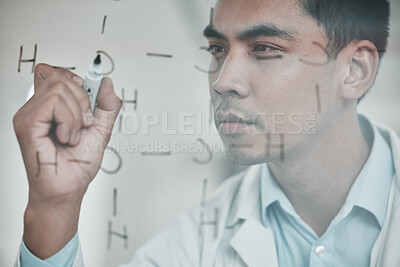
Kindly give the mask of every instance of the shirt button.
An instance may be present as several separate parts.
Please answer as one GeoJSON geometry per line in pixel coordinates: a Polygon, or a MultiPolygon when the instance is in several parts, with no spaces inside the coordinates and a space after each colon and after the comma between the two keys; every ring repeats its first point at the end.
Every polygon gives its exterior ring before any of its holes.
{"type": "Polygon", "coordinates": [[[315,252],[318,257],[323,257],[325,253],[326,249],[324,246],[318,246],[315,248],[315,252]]]}

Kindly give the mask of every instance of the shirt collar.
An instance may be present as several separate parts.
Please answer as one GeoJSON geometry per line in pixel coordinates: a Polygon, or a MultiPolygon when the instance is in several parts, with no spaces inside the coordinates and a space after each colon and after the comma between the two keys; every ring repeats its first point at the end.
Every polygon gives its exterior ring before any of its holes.
{"type": "Polygon", "coordinates": [[[366,117],[359,115],[359,120],[361,128],[366,139],[371,145],[371,149],[370,154],[365,164],[354,183],[347,197],[344,205],[348,210],[355,206],[362,208],[372,213],[376,218],[381,228],[382,227],[385,219],[391,183],[394,173],[394,165],[390,147],[378,130],[366,117]]]}
{"type": "Polygon", "coordinates": [[[268,225],[267,220],[267,208],[276,202],[287,212],[296,218],[300,220],[300,216],[297,213],[284,192],[282,190],[280,186],[275,179],[269,169],[268,165],[266,163],[262,166],[260,183],[261,193],[262,218],[264,225],[268,225]]]}
{"type": "Polygon", "coordinates": [[[281,189],[279,185],[273,177],[269,169],[267,164],[265,163],[262,168],[261,175],[262,175],[261,182],[261,194],[262,208],[267,209],[270,205],[276,201],[284,200],[287,197],[281,189]]]}
{"type": "MultiPolygon", "coordinates": [[[[386,208],[390,190],[391,180],[394,174],[394,167],[391,150],[389,146],[375,126],[370,123],[368,119],[359,114],[359,120],[362,131],[365,137],[371,146],[371,152],[364,166],[355,181],[351,189],[341,210],[332,222],[332,224],[336,224],[349,214],[354,205],[371,212],[376,218],[382,228],[386,213],[386,208]]],[[[296,218],[300,218],[296,212],[288,199],[271,173],[266,163],[265,163],[262,169],[261,176],[261,183],[260,187],[261,191],[262,218],[265,225],[267,216],[266,212],[268,207],[273,203],[278,201],[284,210],[296,218]]]]}

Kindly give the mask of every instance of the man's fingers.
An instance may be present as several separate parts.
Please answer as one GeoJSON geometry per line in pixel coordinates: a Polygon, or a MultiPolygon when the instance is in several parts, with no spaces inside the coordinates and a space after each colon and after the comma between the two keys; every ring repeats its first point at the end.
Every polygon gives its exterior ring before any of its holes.
{"type": "Polygon", "coordinates": [[[41,118],[41,122],[50,123],[54,120],[56,124],[56,136],[60,143],[74,146],[78,144],[80,139],[80,134],[82,126],[82,119],[83,117],[81,109],[75,97],[66,84],[59,82],[61,83],[56,84],[50,88],[41,97],[45,103],[45,108],[53,111],[45,117],[41,118]]]}
{"type": "Polygon", "coordinates": [[[98,109],[104,111],[119,111],[119,110],[121,106],[121,101],[119,97],[115,94],[112,81],[109,77],[104,77],[102,81],[100,88],[98,97],[97,101],[97,105],[96,109],[98,109]]]}
{"type": "Polygon", "coordinates": [[[55,86],[61,83],[65,84],[65,90],[70,90],[79,105],[80,109],[82,113],[81,115],[83,118],[83,126],[87,127],[93,124],[94,119],[92,118],[93,116],[90,110],[90,102],[88,96],[80,84],[83,84],[83,79],[70,72],[66,70],[61,69],[61,70],[55,69],[46,77],[45,81],[41,81],[40,87],[35,88],[35,93],[42,94],[47,94],[47,90],[48,91],[55,86]]]}
{"type": "MultiPolygon", "coordinates": [[[[74,146],[78,144],[80,139],[80,134],[82,126],[83,118],[83,113],[79,104],[76,98],[71,90],[68,89],[66,85],[62,84],[57,84],[54,88],[49,90],[55,90],[58,95],[62,96],[62,98],[68,107],[72,114],[73,118],[73,122],[70,133],[70,137],[67,142],[70,145],[74,146]]],[[[56,121],[57,123],[57,118],[56,121]]],[[[58,125],[57,128],[59,127],[58,125]]]]}
{"type": "Polygon", "coordinates": [[[23,146],[27,145],[31,147],[33,139],[46,137],[49,135],[53,121],[56,123],[56,139],[62,144],[66,144],[70,141],[75,119],[72,111],[65,101],[65,96],[53,92],[39,97],[37,96],[32,97],[27,104],[22,107],[17,113],[14,118],[14,127],[18,138],[23,146]]]}
{"type": "Polygon", "coordinates": [[[36,89],[40,87],[40,86],[52,72],[54,69],[53,67],[47,64],[41,63],[40,63],[35,66],[34,79],[34,85],[35,91],[36,93],[36,89]]]}
{"type": "MultiPolygon", "coordinates": [[[[26,110],[26,120],[34,120],[50,125],[54,122],[56,123],[56,132],[57,140],[62,144],[67,144],[73,146],[79,144],[83,121],[83,113],[74,95],[65,83],[59,82],[39,95],[35,95],[30,101],[32,101],[29,106],[29,110],[26,110]]],[[[36,132],[42,136],[47,136],[50,130],[50,126],[36,132]]]]}
{"type": "Polygon", "coordinates": [[[73,113],[66,103],[61,99],[57,99],[56,101],[53,100],[52,104],[55,104],[53,108],[54,108],[54,119],[57,125],[56,128],[56,136],[58,141],[62,144],[66,144],[70,143],[70,140],[73,139],[74,117],[73,113]]]}
{"type": "Polygon", "coordinates": [[[108,140],[113,128],[115,121],[119,113],[122,103],[119,97],[115,94],[112,81],[111,79],[106,77],[102,80],[97,101],[97,105],[94,111],[94,116],[98,122],[100,132],[105,135],[108,140]]]}
{"type": "Polygon", "coordinates": [[[56,101],[63,100],[64,106],[68,107],[68,120],[62,120],[62,115],[58,114],[54,114],[57,125],[56,135],[60,142],[64,144],[75,145],[79,143],[81,129],[82,125],[86,127],[96,124],[100,132],[108,139],[112,131],[113,126],[120,110],[122,103],[118,96],[115,94],[112,82],[110,78],[104,78],[101,84],[97,101],[97,106],[93,114],[90,109],[90,102],[86,93],[82,88],[84,80],[70,71],[63,69],[55,68],[49,65],[43,64],[37,64],[35,72],[35,93],[40,97],[47,95],[56,95],[56,101]]]}
{"type": "Polygon", "coordinates": [[[55,67],[47,64],[41,63],[40,63],[35,66],[34,80],[34,84],[35,88],[39,88],[40,85],[52,74],[57,73],[64,76],[69,79],[73,79],[72,78],[77,75],[68,70],[60,68],[55,67]]]}

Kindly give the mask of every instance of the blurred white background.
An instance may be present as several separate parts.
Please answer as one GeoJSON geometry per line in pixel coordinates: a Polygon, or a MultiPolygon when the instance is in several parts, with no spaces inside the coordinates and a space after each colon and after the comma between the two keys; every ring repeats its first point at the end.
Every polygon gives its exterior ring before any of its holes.
{"type": "MultiPolygon", "coordinates": [[[[179,113],[200,114],[195,118],[189,116],[195,123],[194,130],[201,118],[203,129],[207,129],[209,114],[209,102],[207,74],[195,69],[195,64],[207,70],[208,60],[198,48],[207,44],[201,32],[208,23],[210,10],[214,2],[205,0],[151,0],[145,1],[79,0],[0,0],[0,140],[1,144],[0,165],[0,266],[12,266],[22,237],[23,213],[27,202],[28,186],[22,159],[12,126],[12,116],[24,104],[29,89],[33,84],[32,63],[22,63],[20,72],[17,71],[21,45],[23,45],[23,59],[32,58],[35,43],[37,46],[37,62],[45,62],[53,65],[76,68],[75,72],[83,77],[97,50],[103,50],[110,54],[115,62],[115,71],[110,75],[114,82],[116,92],[120,95],[123,87],[127,99],[133,99],[135,88],[138,94],[136,111],[131,104],[126,105],[126,113],[142,115],[168,113],[168,129],[178,129],[179,113]],[[145,56],[149,52],[173,55],[171,58],[145,56]],[[104,15],[107,15],[104,33],[101,33],[104,15]]],[[[123,163],[119,172],[113,175],[101,171],[89,188],[83,204],[79,231],[85,259],[87,266],[107,267],[114,266],[129,260],[139,246],[160,230],[179,213],[199,205],[203,179],[208,178],[208,194],[228,176],[242,169],[229,163],[222,152],[214,151],[212,161],[203,165],[196,163],[192,158],[207,159],[208,153],[173,152],[170,156],[144,156],[124,146],[136,142],[147,142],[150,146],[156,142],[168,142],[172,144],[197,143],[198,138],[218,144],[219,140],[213,128],[210,134],[203,132],[193,134],[163,135],[161,125],[151,128],[150,134],[124,134],[117,132],[112,136],[112,145],[119,148],[123,163]],[[122,233],[123,226],[127,226],[128,236],[128,248],[124,249],[124,241],[112,236],[112,248],[107,250],[108,225],[112,221],[113,230],[122,233]],[[113,215],[113,189],[118,190],[117,215],[113,215]]],[[[375,86],[360,106],[360,111],[400,132],[399,103],[400,92],[398,88],[400,81],[399,69],[400,43],[400,1],[392,0],[391,36],[388,53],[385,57],[375,86]]],[[[112,170],[118,163],[113,153],[106,153],[104,167],[112,170]]],[[[106,59],[105,69],[111,64],[106,59]]]]}

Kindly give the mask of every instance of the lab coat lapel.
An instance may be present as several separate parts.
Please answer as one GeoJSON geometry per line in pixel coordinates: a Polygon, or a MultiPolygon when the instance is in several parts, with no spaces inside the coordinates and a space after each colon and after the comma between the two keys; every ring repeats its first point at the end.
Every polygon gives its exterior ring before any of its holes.
{"type": "Polygon", "coordinates": [[[277,267],[277,257],[273,235],[271,228],[262,225],[261,216],[260,182],[262,165],[258,165],[250,168],[250,169],[243,180],[232,209],[232,212],[227,224],[232,226],[236,225],[238,229],[231,239],[230,242],[231,247],[238,253],[245,264],[250,267],[277,267]]]}
{"type": "MultiPolygon", "coordinates": [[[[392,184],[389,202],[388,205],[388,210],[384,225],[375,243],[371,253],[371,267],[390,266],[400,266],[400,256],[399,252],[400,242],[399,238],[400,234],[400,197],[398,189],[397,190],[398,185],[397,180],[394,180],[392,184]]],[[[399,179],[396,176],[395,179],[399,179]]]]}
{"type": "Polygon", "coordinates": [[[273,234],[270,228],[266,228],[266,227],[262,225],[261,221],[253,217],[254,218],[247,219],[242,225],[231,240],[230,244],[240,256],[243,261],[247,266],[252,267],[276,267],[278,266],[273,234]]]}
{"type": "Polygon", "coordinates": [[[371,252],[371,267],[390,266],[400,266],[400,254],[399,252],[400,242],[399,238],[400,234],[400,141],[396,133],[395,133],[390,129],[375,122],[382,134],[391,146],[395,169],[395,173],[392,184],[389,199],[388,208],[384,224],[371,252]]]}
{"type": "MultiPolygon", "coordinates": [[[[389,221],[388,230],[384,233],[386,234],[385,239],[386,239],[384,245],[381,250],[381,256],[379,261],[378,259],[378,266],[400,266],[400,252],[399,254],[400,242],[399,238],[400,236],[400,197],[399,192],[395,186],[395,192],[393,198],[393,203],[392,210],[389,221]]],[[[398,186],[398,183],[395,184],[398,186]]]]}

